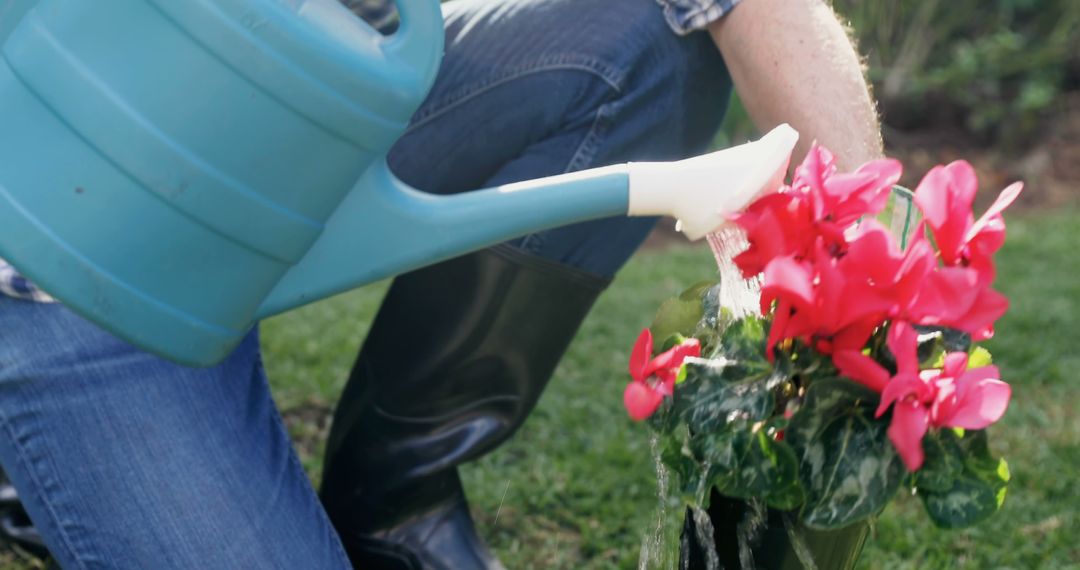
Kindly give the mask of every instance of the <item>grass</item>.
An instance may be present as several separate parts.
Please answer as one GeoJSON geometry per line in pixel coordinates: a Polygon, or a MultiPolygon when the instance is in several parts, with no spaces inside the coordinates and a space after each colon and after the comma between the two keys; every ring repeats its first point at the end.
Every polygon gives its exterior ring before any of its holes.
{"type": "MultiPolygon", "coordinates": [[[[646,429],[629,421],[621,407],[621,391],[627,379],[624,365],[633,341],[661,301],[694,281],[712,276],[713,260],[704,247],[681,247],[662,252],[642,252],[628,264],[585,322],[536,410],[514,439],[478,462],[465,468],[463,474],[480,528],[508,568],[635,568],[642,539],[655,516],[656,488],[646,429]]],[[[1003,512],[989,522],[965,531],[940,531],[931,526],[917,500],[902,496],[881,515],[860,564],[860,569],[985,568],[1080,568],[1080,432],[1078,383],[1080,356],[1074,322],[1080,311],[1080,259],[1075,250],[1080,229],[1080,209],[1011,217],[1008,242],[999,257],[999,288],[1012,298],[1013,307],[988,345],[1015,391],[1012,405],[1004,420],[991,431],[994,448],[1009,459],[1014,479],[1003,512]]],[[[386,288],[385,282],[343,295],[267,321],[263,327],[263,344],[276,398],[290,425],[305,466],[317,481],[330,409],[340,391],[354,356],[386,288]]],[[[30,568],[15,562],[0,556],[0,568],[30,568]]]]}
{"type": "MultiPolygon", "coordinates": [[[[463,472],[481,530],[509,568],[636,568],[641,541],[656,512],[655,478],[645,428],[628,421],[620,405],[628,352],[637,332],[648,324],[658,303],[694,281],[711,276],[713,260],[705,247],[683,247],[661,252],[642,252],[630,262],[599,302],[577,336],[535,412],[514,439],[463,472]]],[[[860,568],[1080,568],[1080,422],[1074,414],[1080,410],[1080,354],[1074,322],[1080,311],[1080,259],[1075,250],[1080,229],[1080,212],[1075,209],[1052,213],[1029,213],[1010,219],[1009,240],[999,256],[999,288],[1012,299],[1013,307],[988,345],[1015,391],[1012,406],[1003,421],[992,429],[992,445],[1010,461],[1014,479],[1003,512],[993,519],[967,531],[940,531],[931,526],[916,498],[900,497],[877,521],[874,536],[861,559],[860,568]]],[[[385,285],[360,290],[272,320],[263,327],[268,366],[280,404],[287,413],[333,402],[385,285]]],[[[315,475],[320,459],[319,437],[326,429],[293,421],[306,463],[315,475]]]]}

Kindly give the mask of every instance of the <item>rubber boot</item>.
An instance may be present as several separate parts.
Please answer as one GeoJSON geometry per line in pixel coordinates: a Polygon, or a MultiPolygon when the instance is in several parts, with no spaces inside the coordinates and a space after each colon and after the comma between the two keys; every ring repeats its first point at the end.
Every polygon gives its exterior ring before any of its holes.
{"type": "Polygon", "coordinates": [[[328,442],[321,497],[354,565],[359,568],[426,569],[502,569],[477,534],[455,466],[489,452],[512,435],[528,416],[582,321],[609,280],[501,245],[400,276],[391,286],[355,364],[335,416],[328,442]]]}

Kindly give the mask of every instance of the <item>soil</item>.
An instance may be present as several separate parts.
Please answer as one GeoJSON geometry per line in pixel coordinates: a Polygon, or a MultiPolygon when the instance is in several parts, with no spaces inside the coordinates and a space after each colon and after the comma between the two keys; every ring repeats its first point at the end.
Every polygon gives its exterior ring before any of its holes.
{"type": "MultiPolygon", "coordinates": [[[[904,131],[888,127],[887,119],[884,129],[887,155],[902,160],[905,174],[901,181],[904,186],[914,189],[922,176],[933,166],[959,159],[969,160],[977,171],[981,188],[976,200],[976,214],[981,213],[1005,186],[1017,180],[1025,182],[1025,191],[1009,211],[1037,212],[1080,204],[1080,92],[1074,92],[1064,98],[1059,112],[1046,122],[1036,143],[1019,148],[1007,149],[989,146],[977,137],[958,128],[946,127],[904,131]]],[[[686,239],[674,229],[675,221],[667,218],[662,220],[643,245],[643,249],[662,249],[687,243],[686,239]]]]}

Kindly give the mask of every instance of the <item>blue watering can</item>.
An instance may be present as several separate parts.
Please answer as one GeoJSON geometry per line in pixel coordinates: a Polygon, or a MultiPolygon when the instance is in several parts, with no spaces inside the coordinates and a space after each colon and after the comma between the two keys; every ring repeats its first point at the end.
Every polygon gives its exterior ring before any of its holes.
{"type": "Polygon", "coordinates": [[[680,162],[625,164],[449,196],[429,195],[401,183],[387,168],[384,155],[402,133],[433,82],[442,52],[443,24],[438,0],[399,0],[400,28],[384,37],[332,0],[0,0],[0,256],[72,309],[136,345],[186,365],[211,365],[225,357],[257,320],[342,291],[531,232],[611,215],[673,215],[694,240],[715,229],[784,171],[798,134],[784,125],[754,143],[680,162]]]}

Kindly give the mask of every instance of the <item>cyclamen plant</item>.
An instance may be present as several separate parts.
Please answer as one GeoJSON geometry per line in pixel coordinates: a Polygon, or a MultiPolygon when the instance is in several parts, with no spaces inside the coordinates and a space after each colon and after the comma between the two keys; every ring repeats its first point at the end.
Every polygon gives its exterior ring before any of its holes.
{"type": "Polygon", "coordinates": [[[901,487],[921,497],[930,518],[942,528],[975,524],[1000,509],[1009,479],[1007,463],[990,455],[985,429],[1003,416],[1012,393],[986,350],[976,344],[993,336],[994,324],[1009,306],[1005,296],[991,288],[995,273],[993,256],[1006,239],[1002,213],[1022,191],[1019,182],[1005,189],[986,213],[976,220],[971,210],[978,184],[973,168],[963,160],[933,168],[913,193],[894,187],[902,171],[898,161],[875,160],[850,173],[838,173],[832,154],[815,144],[789,184],[755,201],[731,220],[744,231],[750,246],[733,260],[745,278],[761,280],[760,315],[735,316],[718,302],[721,283],[700,283],[662,306],[651,329],[642,330],[629,361],[632,380],[624,392],[625,407],[634,420],[647,419],[663,440],[662,460],[677,477],[676,491],[691,505],[702,506],[710,486],[731,497],[761,500],[776,509],[798,511],[805,525],[820,529],[839,528],[878,514],[901,487]],[[923,218],[895,235],[876,217],[884,212],[905,221],[912,219],[896,209],[917,207],[923,218]],[[664,340],[654,357],[653,338],[664,340]]]}

